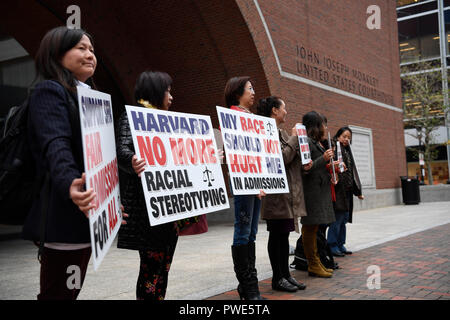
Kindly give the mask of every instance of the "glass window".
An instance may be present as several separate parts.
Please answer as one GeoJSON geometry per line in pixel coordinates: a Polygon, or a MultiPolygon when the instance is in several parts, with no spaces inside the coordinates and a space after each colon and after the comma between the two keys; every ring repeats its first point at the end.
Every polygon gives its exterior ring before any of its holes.
{"type": "Polygon", "coordinates": [[[446,38],[447,50],[446,56],[447,54],[447,57],[450,53],[449,40],[450,42],[450,10],[445,10],[444,13],[445,28],[447,40],[446,38]]]}
{"type": "Polygon", "coordinates": [[[440,57],[439,37],[438,18],[437,13],[415,18],[398,22],[400,61],[402,63],[426,59],[436,58],[440,57]]]}
{"type": "Polygon", "coordinates": [[[413,7],[399,8],[397,10],[397,17],[399,18],[413,15],[438,9],[437,8],[437,3],[438,2],[434,1],[432,2],[422,4],[424,5],[411,6],[413,7]]]}
{"type": "Polygon", "coordinates": [[[397,7],[400,7],[408,5],[422,2],[427,1],[429,0],[397,0],[397,7]]]}

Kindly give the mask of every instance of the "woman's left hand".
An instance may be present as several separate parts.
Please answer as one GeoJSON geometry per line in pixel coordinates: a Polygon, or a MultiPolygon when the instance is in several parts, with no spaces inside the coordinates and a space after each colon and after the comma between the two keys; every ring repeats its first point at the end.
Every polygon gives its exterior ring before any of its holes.
{"type": "Polygon", "coordinates": [[[366,198],[362,195],[361,195],[357,197],[361,200],[364,200],[366,198]]]}
{"type": "Polygon", "coordinates": [[[85,185],[86,177],[85,173],[83,173],[81,178],[74,179],[70,187],[69,191],[70,197],[74,203],[85,215],[89,219],[89,211],[96,207],[92,202],[96,196],[96,194],[92,188],[86,191],[84,190],[83,186],[85,185]]]}
{"type": "Polygon", "coordinates": [[[260,201],[262,198],[262,197],[266,196],[266,193],[262,190],[261,189],[259,195],[257,195],[257,196],[260,201]]]}
{"type": "Polygon", "coordinates": [[[313,164],[313,161],[310,161],[309,163],[302,166],[303,170],[308,171],[312,168],[313,164]]]}
{"type": "Polygon", "coordinates": [[[127,221],[124,219],[127,218],[130,216],[128,214],[123,211],[125,210],[122,204],[120,204],[120,208],[122,213],[122,223],[120,224],[125,225],[127,224],[127,221]]]}
{"type": "Polygon", "coordinates": [[[225,156],[224,155],[224,151],[221,149],[219,149],[218,152],[218,156],[221,164],[222,164],[225,156]]]}

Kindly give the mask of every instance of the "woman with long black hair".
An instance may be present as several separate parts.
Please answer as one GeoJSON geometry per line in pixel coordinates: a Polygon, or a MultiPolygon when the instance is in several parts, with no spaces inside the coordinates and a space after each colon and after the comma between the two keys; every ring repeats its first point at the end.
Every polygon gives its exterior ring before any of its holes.
{"type": "Polygon", "coordinates": [[[84,31],[58,27],[49,31],[42,40],[36,56],[37,75],[42,81],[36,85],[29,99],[27,129],[29,142],[38,180],[42,181],[39,197],[35,199],[23,228],[23,235],[26,240],[42,241],[43,249],[41,256],[40,289],[38,299],[76,299],[83,283],[91,253],[91,247],[88,215],[90,209],[94,208],[92,201],[96,195],[93,189],[84,190],[85,179],[82,143],[77,96],[77,86],[93,86],[92,78],[97,64],[92,37],[84,31]],[[74,271],[69,272],[74,265],[78,267],[80,277],[78,285],[72,286],[67,285],[68,278],[74,271]]]}
{"type": "Polygon", "coordinates": [[[342,159],[345,165],[346,170],[342,172],[338,172],[339,181],[335,187],[336,193],[336,201],[333,203],[336,221],[331,224],[328,230],[327,241],[334,256],[343,256],[347,254],[353,254],[344,245],[346,241],[346,223],[352,221],[353,201],[353,195],[357,196],[360,200],[364,199],[358,173],[350,147],[352,136],[352,130],[348,127],[341,127],[336,133],[333,139],[335,143],[335,148],[337,148],[337,142],[339,142],[342,155],[342,159]]]}
{"type": "MultiPolygon", "coordinates": [[[[122,199],[125,209],[130,214],[126,225],[121,227],[118,234],[118,248],[138,250],[140,258],[140,269],[136,287],[136,299],[141,300],[164,300],[168,282],[168,275],[178,239],[178,230],[177,221],[154,226],[150,226],[140,175],[145,169],[146,163],[145,159],[139,159],[135,153],[130,127],[126,112],[125,110],[119,120],[119,130],[117,152],[119,167],[125,175],[126,179],[123,185],[123,195],[122,199]]],[[[135,88],[135,99],[137,104],[143,108],[168,110],[173,100],[171,93],[172,79],[166,72],[144,72],[138,77],[135,88]]]]}
{"type": "Polygon", "coordinates": [[[324,117],[315,111],[311,111],[304,115],[302,122],[307,131],[309,147],[311,153],[312,165],[311,169],[304,174],[303,179],[303,185],[307,215],[301,218],[302,230],[302,238],[304,251],[308,264],[308,272],[310,276],[324,277],[327,278],[332,277],[333,270],[324,267],[321,262],[318,254],[317,245],[317,233],[320,225],[325,224],[329,224],[335,221],[332,200],[331,189],[332,177],[327,166],[334,155],[332,148],[326,148],[322,141],[326,139],[326,134],[327,130],[324,117]]]}

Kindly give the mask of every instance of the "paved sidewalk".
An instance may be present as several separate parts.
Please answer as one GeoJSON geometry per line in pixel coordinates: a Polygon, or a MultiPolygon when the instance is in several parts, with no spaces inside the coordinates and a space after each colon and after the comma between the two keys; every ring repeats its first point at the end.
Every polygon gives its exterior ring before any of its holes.
{"type": "MultiPolygon", "coordinates": [[[[307,285],[306,290],[292,293],[273,291],[271,287],[271,279],[261,280],[259,284],[262,297],[272,300],[426,300],[450,300],[450,251],[448,247],[450,240],[450,224],[441,226],[359,251],[351,255],[335,259],[341,268],[334,271],[333,277],[328,279],[309,277],[305,271],[293,270],[291,273],[293,277],[307,285]],[[379,268],[380,281],[378,289],[373,278],[373,274],[373,267],[379,268]]],[[[236,289],[222,294],[211,297],[207,300],[235,300],[239,299],[236,289]]]]}
{"type": "MultiPolygon", "coordinates": [[[[233,270],[230,247],[232,243],[233,229],[232,224],[212,224],[207,233],[193,236],[180,237],[170,273],[166,300],[198,300],[213,297],[236,288],[237,282],[233,270]]],[[[377,255],[378,245],[386,246],[386,242],[450,223],[450,202],[435,202],[409,206],[402,205],[356,212],[353,224],[347,224],[347,248],[355,252],[355,256],[338,259],[344,269],[337,272],[343,275],[353,267],[347,264],[362,257],[368,252],[366,258],[370,259],[370,253],[383,260],[383,255],[377,255]]],[[[85,282],[79,298],[83,300],[135,300],[135,288],[139,265],[138,253],[134,251],[117,249],[114,243],[97,272],[93,272],[92,259],[89,266],[85,282]]],[[[9,299],[16,300],[35,299],[39,289],[39,264],[36,258],[37,248],[30,242],[18,239],[0,240],[0,300],[9,299]]],[[[260,280],[270,287],[271,270],[267,252],[268,233],[264,221],[259,226],[256,246],[257,266],[260,280]]],[[[371,261],[360,261],[358,267],[362,269],[359,279],[352,284],[354,290],[359,290],[365,285],[367,278],[366,269],[369,264],[383,265],[381,260],[371,261]]],[[[322,285],[333,287],[339,275],[327,282],[319,278],[315,294],[313,282],[308,278],[298,278],[308,284],[308,294],[320,297],[322,285]]],[[[382,290],[390,289],[388,279],[402,279],[392,272],[401,270],[396,269],[386,272],[382,270],[382,290]]],[[[404,263],[409,266],[407,259],[413,259],[413,256],[406,256],[398,261],[391,259],[392,263],[404,263]]],[[[291,245],[295,245],[299,235],[292,231],[290,238],[291,245]]],[[[445,272],[450,272],[449,264],[443,264],[444,270],[430,269],[445,272]]],[[[447,237],[440,243],[445,249],[449,242],[447,237]]],[[[425,282],[413,285],[435,287],[425,282]]],[[[449,292],[437,287],[435,292],[449,292]]],[[[438,275],[422,275],[427,278],[438,275]]],[[[439,240],[436,246],[438,250],[439,240]]]]}

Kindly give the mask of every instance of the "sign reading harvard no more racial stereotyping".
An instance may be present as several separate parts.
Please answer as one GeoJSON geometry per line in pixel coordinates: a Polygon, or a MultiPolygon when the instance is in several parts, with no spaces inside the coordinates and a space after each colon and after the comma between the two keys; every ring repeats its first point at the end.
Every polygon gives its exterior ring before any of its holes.
{"type": "Polygon", "coordinates": [[[119,182],[113,119],[111,99],[110,95],[82,87],[77,87],[83,148],[83,154],[86,178],[86,190],[93,188],[96,194],[94,201],[95,208],[90,210],[89,217],[91,243],[94,269],[96,271],[110,247],[121,225],[122,217],[119,187],[119,182]]]}
{"type": "Polygon", "coordinates": [[[137,158],[146,160],[146,169],[141,175],[141,179],[150,222],[152,226],[200,215],[229,208],[228,198],[224,181],[210,117],[206,116],[130,106],[126,106],[127,113],[137,158]]]}
{"type": "Polygon", "coordinates": [[[233,110],[217,106],[217,111],[226,155],[226,159],[229,171],[233,193],[234,195],[259,194],[262,189],[266,194],[274,193],[288,193],[289,190],[276,122],[271,118],[233,110]]]}

